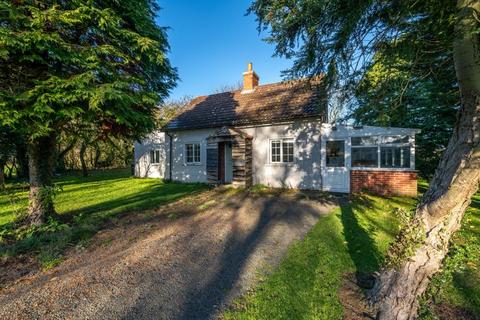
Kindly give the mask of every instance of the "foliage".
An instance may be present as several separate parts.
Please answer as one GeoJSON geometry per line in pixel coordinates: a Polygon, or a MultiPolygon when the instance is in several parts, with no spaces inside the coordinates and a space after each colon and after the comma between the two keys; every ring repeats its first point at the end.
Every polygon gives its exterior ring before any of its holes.
{"type": "MultiPolygon", "coordinates": [[[[378,52],[393,52],[399,49],[397,40],[416,34],[424,36],[423,40],[430,40],[432,45],[442,39],[440,45],[448,44],[441,51],[451,51],[452,41],[453,33],[448,33],[451,29],[455,4],[448,0],[436,1],[432,0],[422,1],[352,1],[302,0],[294,1],[272,0],[256,0],[247,11],[257,15],[260,30],[267,30],[270,35],[266,40],[276,45],[274,54],[294,59],[293,67],[284,74],[291,77],[297,77],[327,73],[330,86],[340,83],[345,90],[354,90],[372,63],[374,54],[378,52]],[[428,39],[427,31],[431,37],[439,35],[438,39],[428,39]],[[432,17],[441,17],[441,21],[433,21],[432,17]]],[[[403,48],[408,50],[408,45],[403,48]]]]}
{"type": "MultiPolygon", "coordinates": [[[[205,185],[195,184],[165,183],[157,179],[139,179],[131,178],[128,170],[94,171],[88,178],[73,174],[66,175],[56,180],[57,188],[63,188],[63,192],[57,194],[54,200],[58,215],[57,219],[49,218],[46,223],[40,226],[25,226],[17,223],[13,208],[7,195],[0,195],[0,257],[16,256],[20,254],[36,254],[44,267],[48,267],[60,261],[63,251],[68,248],[77,244],[86,243],[90,237],[103,227],[105,222],[125,212],[131,212],[154,208],[162,204],[176,200],[184,196],[207,189],[205,185]]],[[[9,188],[17,199],[17,206],[21,205],[24,211],[28,201],[28,193],[22,189],[9,188]]]]}
{"type": "Polygon", "coordinates": [[[136,138],[153,129],[155,124],[153,115],[156,104],[166,96],[176,80],[176,74],[166,56],[168,48],[165,30],[155,25],[155,16],[158,6],[153,0],[108,1],[38,1],[29,0],[25,1],[0,1],[1,26],[0,37],[0,122],[9,126],[32,141],[53,132],[59,132],[67,125],[93,124],[99,134],[106,135],[110,134],[136,138]]]}
{"type": "Polygon", "coordinates": [[[165,125],[177,115],[186,109],[190,103],[192,99],[190,96],[185,96],[178,99],[169,100],[159,106],[156,115],[157,120],[159,127],[163,127],[165,125]]]}
{"type": "Polygon", "coordinates": [[[220,93],[231,92],[235,91],[242,90],[243,86],[243,83],[240,81],[238,81],[232,84],[227,84],[219,86],[218,88],[214,90],[212,94],[216,94],[220,93]]]}
{"type": "Polygon", "coordinates": [[[0,126],[0,163],[4,162],[14,153],[15,147],[15,136],[10,128],[9,128],[5,126],[0,126]]]}
{"type": "Polygon", "coordinates": [[[386,258],[386,267],[395,267],[399,265],[404,261],[410,257],[413,256],[416,250],[425,241],[425,229],[421,220],[414,216],[414,211],[409,212],[399,209],[395,211],[395,215],[400,218],[399,231],[394,243],[389,247],[386,258]]]}
{"type": "Polygon", "coordinates": [[[17,143],[19,143],[20,137],[16,134],[10,128],[6,126],[2,126],[0,122],[0,189],[3,188],[4,180],[5,168],[8,162],[11,162],[16,152],[17,148],[17,143]]]}
{"type": "Polygon", "coordinates": [[[124,168],[129,166],[133,160],[133,142],[129,139],[118,137],[108,137],[100,139],[94,135],[84,134],[78,136],[67,134],[63,134],[58,138],[57,149],[58,147],[56,170],[58,172],[63,172],[67,170],[78,170],[82,169],[82,164],[80,155],[83,150],[83,159],[87,170],[111,168],[124,168]],[[81,149],[84,144],[85,149],[81,149]]]}

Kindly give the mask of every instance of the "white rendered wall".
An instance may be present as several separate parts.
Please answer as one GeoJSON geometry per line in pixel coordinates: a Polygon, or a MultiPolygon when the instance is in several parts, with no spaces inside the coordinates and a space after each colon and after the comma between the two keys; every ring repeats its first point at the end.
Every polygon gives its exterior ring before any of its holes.
{"type": "Polygon", "coordinates": [[[217,129],[205,129],[182,131],[174,132],[170,133],[173,139],[172,158],[172,179],[176,181],[189,182],[200,182],[205,183],[207,182],[206,167],[206,138],[214,134],[217,129]],[[185,160],[185,143],[200,143],[200,164],[187,164],[185,160]]]}
{"type": "Polygon", "coordinates": [[[147,177],[156,178],[163,178],[167,177],[167,155],[168,145],[165,139],[165,133],[161,132],[155,132],[140,143],[136,142],[134,146],[134,156],[135,164],[134,168],[135,176],[143,178],[147,177]],[[161,149],[160,161],[161,160],[159,164],[150,164],[150,149],[161,149]]]}
{"type": "Polygon", "coordinates": [[[253,180],[254,184],[262,184],[273,187],[297,188],[302,189],[321,189],[321,123],[316,120],[311,120],[303,121],[299,120],[292,123],[286,124],[267,126],[260,126],[252,128],[244,128],[243,130],[253,137],[253,180]],[[270,140],[279,138],[286,138],[293,139],[294,143],[294,163],[271,163],[270,159],[270,140]]]}

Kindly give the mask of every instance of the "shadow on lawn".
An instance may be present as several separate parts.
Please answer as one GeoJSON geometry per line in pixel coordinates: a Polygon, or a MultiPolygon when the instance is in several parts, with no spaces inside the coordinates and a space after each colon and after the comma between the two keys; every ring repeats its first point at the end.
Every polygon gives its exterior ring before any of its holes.
{"type": "Polygon", "coordinates": [[[206,185],[194,184],[167,183],[153,186],[149,186],[136,193],[126,196],[120,196],[112,199],[87,206],[77,210],[68,211],[60,216],[61,221],[70,222],[77,217],[81,216],[85,218],[80,222],[90,223],[94,223],[105,218],[120,217],[119,215],[133,211],[151,209],[164,204],[174,201],[191,194],[208,189],[206,185]]]}
{"type": "MultiPolygon", "coordinates": [[[[183,241],[181,245],[186,247],[181,252],[189,252],[193,260],[192,270],[188,273],[188,283],[182,291],[182,303],[180,309],[175,311],[174,319],[208,319],[214,316],[228,300],[232,293],[236,290],[243,270],[254,256],[259,246],[263,244],[265,238],[279,222],[288,224],[289,228],[305,228],[305,219],[318,219],[322,212],[306,203],[299,201],[305,197],[304,194],[290,198],[284,198],[280,191],[270,195],[249,193],[248,191],[243,191],[226,203],[225,209],[233,210],[233,214],[221,222],[228,224],[230,229],[223,243],[223,248],[219,256],[210,252],[211,241],[219,241],[214,238],[193,244],[183,241]],[[256,212],[251,213],[255,220],[255,225],[246,230],[244,221],[246,213],[245,204],[251,199],[255,199],[256,212]]],[[[138,305],[134,306],[131,313],[124,316],[123,319],[134,319],[143,316],[136,313],[146,308],[145,301],[139,301],[138,305]]],[[[329,196],[322,199],[317,198],[314,200],[327,205],[335,205],[337,198],[329,196]]],[[[157,310],[161,315],[164,301],[157,301],[150,303],[147,308],[157,310]]],[[[145,282],[151,282],[151,287],[146,296],[155,296],[158,284],[146,277],[145,282]]],[[[205,233],[205,225],[194,225],[191,230],[192,234],[205,233]]],[[[223,219],[222,213],[218,211],[216,219],[223,219]]]]}
{"type": "MultiPolygon", "coordinates": [[[[195,288],[188,293],[185,307],[180,319],[188,319],[197,318],[206,319],[212,316],[225,302],[228,293],[232,290],[239,279],[241,272],[256,248],[269,231],[276,223],[283,222],[288,223],[292,228],[296,224],[301,224],[302,217],[311,216],[318,218],[320,214],[316,209],[307,205],[297,204],[294,210],[289,202],[277,197],[272,197],[263,203],[261,210],[260,216],[255,227],[245,237],[237,228],[236,224],[232,224],[232,231],[228,237],[225,247],[229,249],[224,251],[221,257],[221,267],[205,286],[198,290],[195,288]]],[[[242,201],[233,208],[238,210],[242,201]]],[[[336,201],[333,197],[329,200],[325,200],[326,204],[329,201],[336,201]]]]}
{"type": "Polygon", "coordinates": [[[371,273],[377,270],[381,263],[381,255],[378,250],[374,241],[366,230],[360,225],[359,221],[354,212],[355,211],[360,212],[365,210],[372,206],[372,202],[366,197],[359,195],[348,204],[341,207],[341,221],[343,225],[344,231],[343,231],[347,246],[348,252],[356,268],[356,276],[357,284],[363,288],[370,288],[373,284],[373,278],[371,277],[371,273]]]}
{"type": "MultiPolygon", "coordinates": [[[[183,197],[209,189],[206,185],[175,183],[160,183],[156,185],[151,185],[127,196],[118,195],[76,210],[70,210],[61,214],[55,221],[49,222],[37,231],[26,229],[20,235],[13,222],[1,226],[0,231],[6,239],[0,243],[0,257],[15,257],[21,254],[35,254],[43,264],[42,260],[49,261],[58,260],[66,249],[83,241],[88,241],[95,233],[103,228],[110,219],[120,217],[127,213],[155,208],[170,202],[176,201],[183,197]],[[21,238],[18,241],[19,234],[21,238]]],[[[110,183],[116,180],[127,178],[124,170],[118,170],[111,172],[102,172],[86,177],[82,177],[72,174],[57,179],[57,183],[66,186],[76,185],[80,188],[85,188],[81,185],[90,182],[103,183],[110,183]]],[[[71,187],[67,192],[72,192],[71,187]]]]}

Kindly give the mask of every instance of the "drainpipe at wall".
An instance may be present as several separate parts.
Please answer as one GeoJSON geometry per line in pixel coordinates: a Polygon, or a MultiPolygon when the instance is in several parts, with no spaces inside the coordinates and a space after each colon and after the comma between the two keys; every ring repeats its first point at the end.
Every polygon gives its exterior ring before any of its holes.
{"type": "Polygon", "coordinates": [[[169,137],[169,181],[172,181],[172,144],[173,136],[171,135],[167,132],[164,133],[169,137]]]}

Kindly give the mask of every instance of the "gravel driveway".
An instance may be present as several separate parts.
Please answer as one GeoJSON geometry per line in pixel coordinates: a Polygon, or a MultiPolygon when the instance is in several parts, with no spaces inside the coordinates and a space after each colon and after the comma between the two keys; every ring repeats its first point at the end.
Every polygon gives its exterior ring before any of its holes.
{"type": "Polygon", "coordinates": [[[73,249],[67,255],[66,261],[52,270],[39,273],[0,292],[0,319],[204,319],[215,318],[224,306],[254,285],[259,272],[269,266],[277,264],[291,242],[303,237],[322,214],[326,214],[336,206],[336,198],[319,193],[284,192],[280,193],[251,193],[224,188],[218,188],[182,200],[154,211],[127,215],[96,235],[87,249],[73,249]]]}

